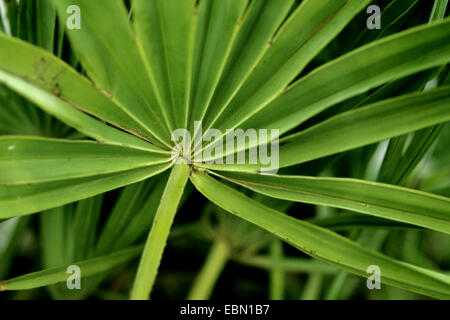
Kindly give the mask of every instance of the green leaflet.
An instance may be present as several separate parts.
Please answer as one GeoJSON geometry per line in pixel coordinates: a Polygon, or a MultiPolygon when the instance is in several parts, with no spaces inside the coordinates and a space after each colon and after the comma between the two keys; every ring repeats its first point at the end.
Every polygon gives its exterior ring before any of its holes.
{"type": "Polygon", "coordinates": [[[41,47],[50,52],[54,52],[55,33],[55,29],[56,11],[52,3],[46,0],[35,0],[36,12],[36,21],[37,19],[36,28],[36,43],[41,47]]]}
{"type": "Polygon", "coordinates": [[[382,29],[364,29],[356,39],[353,44],[351,49],[359,47],[362,45],[381,38],[385,36],[399,31],[401,28],[415,12],[420,1],[418,0],[407,1],[397,0],[393,0],[385,7],[381,9],[381,13],[382,29]]]}
{"type": "Polygon", "coordinates": [[[69,15],[65,12],[70,5],[77,5],[80,9],[81,29],[66,30],[71,43],[81,62],[96,86],[106,91],[117,103],[121,104],[128,114],[141,125],[155,142],[170,147],[170,134],[163,120],[160,104],[153,90],[131,30],[124,4],[121,0],[113,0],[104,2],[85,0],[53,0],[61,20],[65,22],[69,15]]]}
{"type": "Polygon", "coordinates": [[[26,97],[39,106],[40,108],[81,132],[97,140],[110,143],[132,146],[136,148],[147,149],[158,152],[166,152],[166,151],[132,135],[122,132],[103,123],[78,110],[68,103],[63,101],[53,94],[34,85],[16,76],[0,70],[0,80],[7,86],[26,97]]]}
{"type": "Polygon", "coordinates": [[[228,0],[218,1],[202,0],[198,7],[198,23],[194,47],[193,75],[191,91],[191,98],[192,108],[189,123],[190,129],[193,129],[193,125],[194,121],[202,121],[209,107],[215,91],[222,75],[232,48],[232,45],[242,24],[243,15],[249,0],[228,0]]]}
{"type": "MultiPolygon", "coordinates": [[[[403,136],[395,138],[390,141],[386,152],[385,157],[379,172],[378,181],[401,185],[403,184],[410,173],[412,172],[422,159],[434,142],[439,136],[444,124],[440,124],[436,126],[427,128],[414,133],[412,140],[404,153],[403,151],[407,141],[407,137],[403,136]]],[[[434,78],[439,78],[440,74],[444,74],[446,68],[441,68],[433,72],[434,70],[422,73],[425,77],[421,80],[414,77],[411,85],[407,86],[413,90],[416,87],[422,90],[427,89],[423,80],[430,80],[434,78]],[[429,74],[427,78],[427,73],[429,74]]],[[[439,0],[434,2],[433,9],[429,21],[431,22],[441,20],[444,18],[446,8],[448,1],[441,1],[439,0]]]]}
{"type": "Polygon", "coordinates": [[[309,259],[288,257],[283,257],[281,260],[273,261],[272,257],[267,255],[257,255],[237,261],[245,265],[259,268],[270,269],[274,267],[278,268],[286,272],[310,273],[317,274],[335,274],[340,270],[335,267],[321,262],[313,259],[309,259]]]}
{"type": "Polygon", "coordinates": [[[99,194],[133,183],[141,181],[158,174],[168,169],[172,163],[168,164],[158,165],[111,174],[88,177],[88,178],[71,179],[54,182],[18,185],[0,185],[0,218],[7,218],[34,213],[45,210],[90,197],[99,194]]]}
{"type": "Polygon", "coordinates": [[[284,241],[313,257],[323,261],[337,266],[355,274],[365,277],[368,265],[378,265],[383,273],[382,282],[434,297],[445,299],[450,298],[450,277],[430,270],[421,268],[395,260],[379,253],[364,248],[358,244],[330,231],[293,218],[275,210],[264,206],[241,193],[221,183],[202,172],[196,172],[191,175],[191,180],[200,192],[204,194],[208,199],[229,212],[261,227],[271,232],[284,241]]]}
{"type": "Polygon", "coordinates": [[[450,199],[443,197],[410,189],[384,184],[353,179],[294,176],[276,176],[239,173],[224,173],[219,175],[233,182],[265,195],[286,200],[330,206],[411,224],[450,234],[450,199]]]}
{"type": "MultiPolygon", "coordinates": [[[[329,107],[386,82],[423,70],[444,64],[449,61],[450,53],[450,19],[444,21],[414,28],[366,45],[322,66],[296,82],[284,93],[272,103],[257,113],[249,121],[241,123],[247,116],[241,113],[243,107],[229,115],[230,120],[241,124],[242,129],[253,128],[278,129],[282,134],[329,107]]],[[[207,148],[212,148],[217,144],[211,143],[207,148]]],[[[407,131],[413,131],[425,127],[425,126],[407,131]]],[[[446,121],[445,117],[437,123],[446,121]]],[[[287,163],[294,162],[290,158],[287,163]]]]}
{"type": "MultiPolygon", "coordinates": [[[[36,288],[66,281],[68,278],[67,270],[68,266],[62,266],[28,274],[4,281],[0,282],[0,291],[13,290],[22,290],[36,288]]],[[[119,266],[124,264],[139,255],[142,250],[142,246],[140,246],[118,251],[109,255],[82,261],[72,263],[73,265],[77,265],[81,271],[81,283],[85,277],[106,272],[119,266]]]]}
{"type": "MultiPolygon", "coordinates": [[[[272,41],[273,43],[233,100],[217,121],[213,122],[212,126],[221,130],[235,128],[254,115],[285,90],[288,85],[303,69],[347,24],[353,17],[370,2],[366,0],[336,0],[331,2],[326,0],[304,1],[285,23],[272,41]]],[[[252,128],[267,128],[264,126],[256,126],[252,128]]]]}
{"type": "MultiPolygon", "coordinates": [[[[36,91],[40,90],[70,105],[74,108],[92,115],[143,138],[157,143],[139,119],[105,93],[94,87],[90,81],[79,74],[71,67],[50,53],[20,40],[0,34],[0,69],[17,78],[16,82],[27,82],[30,86],[34,86],[36,91]]],[[[23,92],[23,88],[11,85],[16,91],[23,92]]],[[[35,103],[39,105],[44,101],[43,96],[35,103]]],[[[32,94],[32,99],[37,100],[38,94],[32,94]]],[[[7,77],[2,75],[2,80],[9,82],[7,77]]]]}
{"type": "Polygon", "coordinates": [[[56,139],[49,139],[33,137],[18,137],[2,136],[0,140],[0,171],[2,175],[0,179],[0,185],[16,185],[47,182],[92,176],[130,170],[142,167],[161,164],[170,162],[170,158],[160,154],[112,145],[100,144],[89,141],[75,141],[56,139]]]}
{"type": "Polygon", "coordinates": [[[425,92],[407,95],[383,101],[358,109],[340,114],[306,130],[284,138],[280,140],[280,168],[304,162],[366,145],[450,120],[450,88],[449,86],[425,92]]]}
{"type": "MultiPolygon", "coordinates": [[[[251,119],[242,125],[243,128],[278,128],[283,133],[331,106],[384,83],[396,79],[437,66],[443,65],[450,60],[450,19],[445,19],[443,21],[413,28],[376,41],[353,51],[316,69],[301,79],[297,81],[281,96],[251,119]]],[[[236,119],[241,115],[235,114],[236,119]]]]}
{"type": "Polygon", "coordinates": [[[414,170],[432,145],[439,136],[444,124],[441,124],[436,126],[430,127],[419,131],[415,133],[413,138],[405,152],[400,159],[397,160],[396,166],[390,167],[388,172],[383,172],[383,179],[389,181],[382,181],[400,185],[404,183],[409,174],[414,170]]]}
{"type": "MultiPolygon", "coordinates": [[[[279,144],[279,166],[282,168],[302,163],[356,148],[423,128],[450,120],[450,86],[440,88],[421,93],[415,93],[381,101],[358,109],[345,112],[330,118],[310,128],[280,139],[279,144]]],[[[200,165],[206,168],[230,171],[256,171],[264,166],[260,164],[244,164],[240,165],[228,164],[218,164],[200,165]]],[[[235,147],[235,152],[248,148],[250,144],[246,140],[246,145],[235,147]]],[[[216,160],[221,157],[220,156],[204,157],[203,162],[216,160]]],[[[215,144],[210,144],[206,150],[212,148],[215,144]]],[[[223,155],[233,153],[224,151],[223,155]]]]}
{"type": "Polygon", "coordinates": [[[317,218],[309,219],[308,222],[326,228],[333,230],[349,230],[357,228],[381,228],[404,229],[413,229],[418,227],[412,225],[382,218],[360,214],[342,214],[338,216],[334,216],[327,218],[317,218]]]}
{"type": "Polygon", "coordinates": [[[134,4],[136,37],[141,48],[146,65],[156,91],[159,95],[161,102],[164,107],[162,110],[167,124],[171,131],[178,128],[186,128],[189,107],[193,52],[195,23],[194,8],[195,0],[158,0],[154,1],[142,0],[136,0],[134,4]]]}
{"type": "Polygon", "coordinates": [[[260,0],[251,3],[246,16],[238,33],[219,84],[220,90],[217,90],[211,103],[211,107],[208,111],[205,117],[205,125],[209,125],[220,116],[223,111],[238,92],[241,87],[245,85],[247,80],[251,75],[257,65],[271,47],[273,37],[287,15],[293,4],[292,0],[281,1],[277,0],[260,0]]]}
{"type": "Polygon", "coordinates": [[[430,21],[434,21],[440,19],[442,19],[445,15],[446,9],[448,5],[448,0],[435,0],[430,18],[430,21]]]}

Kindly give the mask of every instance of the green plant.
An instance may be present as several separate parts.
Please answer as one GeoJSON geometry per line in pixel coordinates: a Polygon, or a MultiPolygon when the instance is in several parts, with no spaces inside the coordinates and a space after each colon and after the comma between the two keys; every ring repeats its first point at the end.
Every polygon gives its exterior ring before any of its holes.
{"type": "MultiPolygon", "coordinates": [[[[382,283],[436,298],[450,299],[450,275],[393,258],[377,251],[378,243],[363,244],[368,228],[377,227],[376,240],[385,241],[391,228],[430,230],[434,233],[450,234],[450,199],[427,177],[418,178],[414,171],[450,119],[450,79],[447,64],[450,60],[450,19],[444,18],[448,1],[436,0],[426,19],[418,14],[430,8],[428,1],[390,1],[383,13],[384,29],[366,31],[364,10],[372,0],[263,1],[235,0],[136,0],[132,1],[38,0],[7,3],[11,36],[0,32],[0,81],[8,94],[17,94],[26,99],[24,110],[36,112],[33,104],[41,109],[34,119],[46,119],[42,130],[27,132],[27,121],[21,128],[15,120],[3,121],[13,108],[8,101],[2,103],[0,128],[8,128],[0,138],[0,219],[7,219],[41,212],[42,227],[52,234],[45,234],[46,270],[1,282],[0,290],[28,289],[65,282],[67,263],[79,264],[92,283],[78,297],[83,297],[99,286],[111,270],[138,255],[142,248],[139,244],[142,227],[150,229],[131,292],[131,299],[147,299],[152,289],[175,216],[189,182],[217,207],[209,208],[221,216],[230,213],[253,225],[224,222],[212,230],[214,245],[189,297],[208,298],[227,260],[232,259],[271,270],[271,298],[283,298],[286,267],[312,272],[303,298],[315,297],[325,274],[336,274],[337,270],[316,261],[285,258],[280,239],[308,255],[345,271],[338,274],[328,295],[333,298],[349,272],[366,278],[368,266],[377,265],[382,271],[382,283]],[[182,153],[170,136],[175,129],[186,128],[195,137],[194,121],[202,121],[207,129],[275,129],[280,131],[279,174],[264,175],[264,164],[173,163],[196,155],[182,153]],[[296,202],[336,208],[309,220],[296,218],[286,213],[296,202]],[[103,228],[98,227],[104,201],[101,194],[124,187],[103,228]],[[81,29],[63,31],[68,7],[74,4],[81,8],[81,29]],[[380,142],[390,139],[377,176],[371,178],[369,171],[380,142]],[[259,246],[270,247],[267,257],[254,255],[253,244],[243,240],[250,232],[259,246]],[[235,235],[237,246],[229,246],[230,234],[235,235]],[[323,177],[343,172],[347,178],[323,177]],[[58,257],[59,250],[70,250],[64,258],[58,257]],[[428,182],[428,191],[414,190],[428,182]],[[352,170],[336,172],[347,163],[352,170]],[[277,236],[269,239],[261,228],[277,236]],[[131,237],[119,242],[123,232],[131,237]]],[[[276,137],[245,144],[245,149],[262,146],[276,137]]],[[[209,153],[207,160],[225,159],[229,153],[209,153]]],[[[436,176],[448,184],[448,165],[436,176]]],[[[60,287],[52,286],[53,297],[65,297],[60,287]]],[[[218,139],[200,149],[204,151],[216,145],[218,139]]],[[[242,151],[242,146],[233,147],[232,154],[242,151]]]]}

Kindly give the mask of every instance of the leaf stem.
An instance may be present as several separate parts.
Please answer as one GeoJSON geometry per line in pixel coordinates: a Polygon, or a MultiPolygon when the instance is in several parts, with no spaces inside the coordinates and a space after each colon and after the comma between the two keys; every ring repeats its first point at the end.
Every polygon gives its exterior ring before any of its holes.
{"type": "Polygon", "coordinates": [[[190,168],[184,163],[174,165],[167,183],[158,208],[141,258],[131,293],[130,299],[135,300],[143,300],[148,299],[156,278],[157,273],[170,230],[177,210],[178,205],[189,176],[190,168]]]}
{"type": "Polygon", "coordinates": [[[221,237],[216,239],[208,254],[206,261],[196,278],[188,295],[188,300],[204,300],[209,299],[216,283],[227,262],[230,257],[230,247],[225,238],[221,237]]]}
{"type": "Polygon", "coordinates": [[[269,300],[282,300],[284,296],[285,284],[285,274],[284,270],[280,266],[280,262],[283,258],[283,245],[280,239],[274,238],[270,246],[270,254],[272,259],[274,263],[270,271],[270,281],[269,300]]]}

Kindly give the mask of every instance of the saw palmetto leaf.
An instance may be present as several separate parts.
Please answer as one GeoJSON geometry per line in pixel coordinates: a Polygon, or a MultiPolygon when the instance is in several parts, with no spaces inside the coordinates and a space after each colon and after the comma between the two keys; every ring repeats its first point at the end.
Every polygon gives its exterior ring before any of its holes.
{"type": "MultiPolygon", "coordinates": [[[[6,19],[0,19],[0,220],[39,212],[42,260],[35,263],[45,270],[0,282],[0,290],[19,290],[48,286],[51,298],[83,298],[100,293],[99,284],[112,275],[111,271],[142,253],[134,281],[120,291],[131,291],[131,299],[147,299],[152,291],[177,210],[184,212],[195,202],[201,209],[187,216],[194,227],[182,229],[195,238],[202,236],[215,241],[197,277],[193,277],[189,298],[209,298],[229,259],[269,272],[269,298],[280,299],[300,290],[287,278],[286,271],[302,272],[307,279],[300,297],[339,298],[350,277],[348,272],[365,277],[368,265],[378,265],[382,270],[382,282],[433,298],[450,298],[450,278],[437,270],[445,264],[444,255],[432,259],[419,251],[433,247],[416,239],[447,236],[450,232],[450,198],[413,189],[437,190],[445,195],[449,170],[440,156],[425,157],[434,146],[446,146],[445,125],[450,119],[450,91],[448,74],[450,57],[450,20],[445,18],[448,1],[391,1],[382,11],[382,29],[368,30],[366,25],[368,0],[220,0],[107,0],[6,1],[6,19]],[[205,138],[207,129],[217,129],[223,138],[230,129],[279,130],[274,135],[212,153],[222,140],[195,141],[190,155],[171,139],[175,129],[188,129],[192,138],[205,138]],[[270,150],[277,156],[279,175],[265,175],[267,167],[261,163],[227,163],[225,156],[279,140],[279,150],[270,150]],[[81,293],[67,293],[64,286],[67,264],[77,261],[88,281],[81,293]],[[283,250],[282,240],[317,260],[294,257],[291,250],[283,250]],[[80,28],[71,28],[67,21],[71,14],[79,14],[80,28]],[[194,187],[211,201],[206,205],[190,192],[194,187]],[[146,247],[132,247],[148,233],[146,247]],[[324,286],[326,275],[336,275],[330,285],[324,286]],[[188,161],[207,150],[201,162],[188,161]],[[415,170],[420,163],[428,165],[419,175],[415,170]],[[361,241],[373,234],[372,241],[366,247],[361,241]],[[402,239],[412,234],[416,240],[410,244],[402,239]],[[202,130],[195,131],[195,121],[202,121],[202,130]],[[226,216],[225,210],[238,217],[226,216]]],[[[9,243],[0,260],[6,261],[0,275],[6,278],[19,246],[9,243]]],[[[21,232],[28,220],[24,217],[9,241],[24,237],[21,232]]]]}

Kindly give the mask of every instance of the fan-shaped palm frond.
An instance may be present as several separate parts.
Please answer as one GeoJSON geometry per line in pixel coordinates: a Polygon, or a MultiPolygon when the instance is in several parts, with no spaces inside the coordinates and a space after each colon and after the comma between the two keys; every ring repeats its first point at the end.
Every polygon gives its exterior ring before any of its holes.
{"type": "MultiPolygon", "coordinates": [[[[419,1],[413,2],[405,8],[396,1],[385,11],[389,27],[375,35],[353,36],[354,43],[346,45],[337,54],[330,49],[352,20],[370,4],[369,0],[300,1],[286,0],[133,0],[130,11],[121,0],[53,0],[61,24],[68,18],[67,8],[74,4],[80,8],[81,28],[65,30],[82,68],[75,68],[47,49],[4,33],[0,33],[0,82],[56,119],[77,130],[90,139],[80,140],[6,135],[0,137],[0,218],[5,219],[48,210],[148,179],[170,169],[140,262],[131,294],[131,299],[146,299],[150,294],[179,203],[188,180],[209,200],[229,213],[257,225],[310,256],[355,274],[365,276],[368,265],[378,265],[382,271],[382,282],[436,298],[450,298],[450,276],[400,261],[362,246],[314,220],[307,222],[276,210],[246,195],[237,185],[269,197],[337,208],[371,216],[366,222],[409,225],[450,234],[450,198],[396,185],[404,182],[436,137],[443,124],[450,120],[450,86],[445,66],[450,60],[450,21],[439,8],[445,1],[436,1],[431,23],[400,28],[401,13],[411,13],[419,1]],[[352,150],[370,145],[391,138],[379,182],[345,178],[319,177],[312,171],[300,174],[304,165],[323,158],[329,163],[352,150]],[[256,163],[235,163],[236,154],[271,145],[279,140],[279,150],[272,149],[270,155],[279,157],[280,174],[262,175],[269,165],[259,157],[256,163]],[[228,131],[236,129],[279,132],[228,148],[222,148],[228,131]],[[181,128],[194,140],[180,147],[172,133],[181,128]],[[437,82],[436,88],[422,90],[432,78],[437,82]],[[415,132],[410,143],[400,136],[415,132]],[[208,129],[214,129],[214,135],[207,136],[208,129]]],[[[129,260],[140,251],[134,248],[111,253],[109,246],[117,234],[114,221],[104,228],[95,256],[78,255],[86,275],[93,275],[129,260]]],[[[53,284],[64,280],[64,268],[55,268],[3,282],[1,290],[13,290],[53,284]]],[[[52,23],[43,25],[37,35],[53,34],[52,23]]],[[[135,218],[130,214],[119,218],[131,224],[135,218]]],[[[37,0],[38,8],[50,9],[37,0]]]]}

